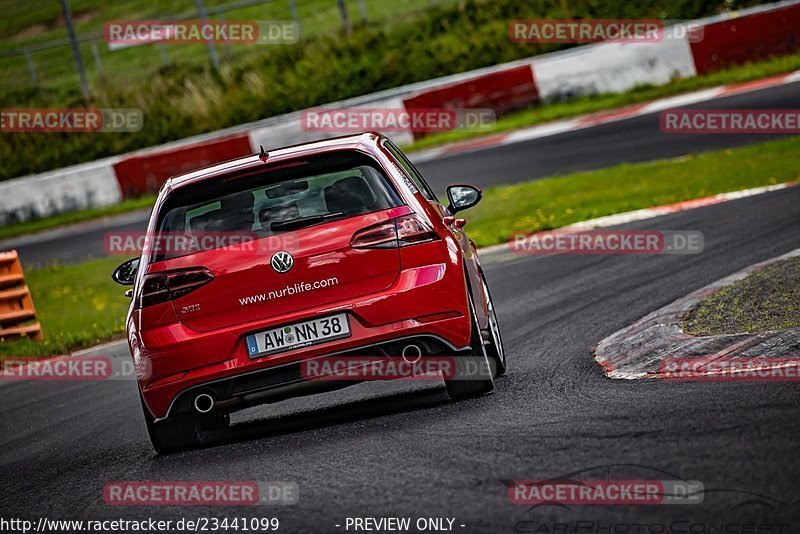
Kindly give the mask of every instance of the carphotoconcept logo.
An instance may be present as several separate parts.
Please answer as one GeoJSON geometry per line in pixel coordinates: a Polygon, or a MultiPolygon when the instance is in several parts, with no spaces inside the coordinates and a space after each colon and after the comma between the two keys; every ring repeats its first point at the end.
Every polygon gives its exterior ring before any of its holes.
{"type": "Polygon", "coordinates": [[[637,464],[609,464],[593,466],[546,479],[534,480],[503,480],[507,497],[512,504],[525,505],[524,512],[528,515],[516,521],[512,531],[522,533],[555,533],[559,532],[614,533],[727,533],[762,532],[791,533],[782,513],[795,510],[791,505],[755,491],[713,486],[708,482],[683,479],[660,468],[637,464]],[[595,505],[645,506],[662,505],[677,505],[671,511],[652,520],[627,515],[611,518],[595,505]],[[732,505],[728,510],[754,512],[759,520],[743,523],[735,516],[723,515],[711,522],[697,520],[695,513],[727,502],[732,505]],[[544,511],[550,506],[558,510],[558,520],[544,511]],[[767,518],[770,512],[781,513],[780,517],[767,518]],[[702,503],[703,507],[684,507],[702,503]]]}
{"type": "Polygon", "coordinates": [[[0,133],[20,133],[24,132],[35,133],[60,132],[65,133],[90,132],[108,133],[117,132],[136,132],[141,130],[143,126],[143,114],[140,109],[118,108],[88,109],[70,108],[5,108],[0,110],[0,133]]]}

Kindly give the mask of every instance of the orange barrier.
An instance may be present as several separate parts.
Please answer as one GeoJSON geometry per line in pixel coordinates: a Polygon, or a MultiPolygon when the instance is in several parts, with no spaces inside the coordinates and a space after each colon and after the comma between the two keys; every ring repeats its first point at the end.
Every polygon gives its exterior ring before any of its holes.
{"type": "Polygon", "coordinates": [[[42,340],[42,333],[40,325],[36,320],[36,314],[30,292],[27,286],[17,252],[13,251],[0,253],[0,342],[19,337],[28,337],[38,340],[42,340]],[[35,321],[30,324],[23,324],[31,321],[35,321]]]}

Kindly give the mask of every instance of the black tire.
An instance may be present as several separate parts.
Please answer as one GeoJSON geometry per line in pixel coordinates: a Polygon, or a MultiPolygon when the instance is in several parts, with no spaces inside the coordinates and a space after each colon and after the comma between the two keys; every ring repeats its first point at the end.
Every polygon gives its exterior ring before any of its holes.
{"type": "Polygon", "coordinates": [[[150,440],[155,451],[160,454],[165,454],[195,448],[201,444],[199,421],[190,414],[177,414],[164,421],[156,422],[146,406],[140,395],[145,422],[150,440]]]}
{"type": "Polygon", "coordinates": [[[493,376],[496,378],[505,375],[507,368],[506,352],[503,343],[491,295],[482,271],[480,274],[484,292],[485,292],[489,309],[489,335],[490,342],[486,347],[486,351],[493,364],[493,376]]]}
{"type": "Polygon", "coordinates": [[[451,377],[445,380],[446,389],[450,398],[455,401],[479,397],[492,392],[494,388],[494,384],[491,367],[483,342],[471,293],[468,289],[469,310],[472,326],[470,349],[469,353],[455,356],[455,370],[451,377]]]}

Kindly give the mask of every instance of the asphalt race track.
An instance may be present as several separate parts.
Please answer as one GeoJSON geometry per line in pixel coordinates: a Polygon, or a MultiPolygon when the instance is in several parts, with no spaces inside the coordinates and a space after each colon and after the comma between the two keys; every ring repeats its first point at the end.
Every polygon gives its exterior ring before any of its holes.
{"type": "MultiPolygon", "coordinates": [[[[442,190],[451,183],[472,183],[480,187],[525,181],[536,178],[602,168],[626,162],[641,162],[664,158],[676,157],[700,151],[720,150],[730,147],[767,141],[782,135],[748,134],[723,135],[717,134],[701,134],[679,135],[660,132],[658,112],[539,139],[441,159],[420,165],[420,170],[436,188],[442,190]]],[[[796,82],[683,107],[687,109],[797,109],[800,105],[800,82],[796,82]]]]}
{"type": "MultiPolygon", "coordinates": [[[[730,135],[708,134],[679,135],[662,133],[659,128],[659,117],[656,113],[510,145],[445,157],[419,165],[421,171],[436,190],[442,193],[447,185],[455,183],[471,183],[480,187],[525,181],[569,172],[602,168],[625,162],[639,162],[766,141],[781,136],[766,134],[740,134],[730,135]]],[[[73,262],[104,255],[103,237],[108,231],[129,232],[144,231],[148,213],[138,212],[101,221],[92,222],[1,242],[0,249],[17,249],[25,266],[40,265],[52,260],[73,262]]],[[[687,107],[693,108],[800,109],[800,82],[797,82],[719,99],[687,107]]]]}
{"type": "MultiPolygon", "coordinates": [[[[800,247],[800,186],[780,191],[631,224],[629,228],[703,231],[706,251],[694,256],[517,256],[506,252],[484,257],[511,363],[509,374],[499,381],[494,395],[466,402],[450,403],[440,382],[365,384],[329,394],[241,412],[231,442],[202,450],[158,458],[149,447],[134,382],[0,383],[2,517],[29,518],[138,519],[252,516],[280,518],[280,532],[343,532],[347,516],[454,517],[456,533],[556,532],[554,523],[582,523],[589,532],[800,532],[800,490],[797,458],[800,453],[800,383],[667,383],[660,381],[613,381],[605,378],[589,352],[598,340],[678,297],[751,264],[800,247]],[[607,506],[511,505],[505,492],[508,480],[562,478],[594,468],[595,478],[699,480],[705,485],[704,502],[695,505],[607,506]],[[205,508],[193,507],[109,507],[103,503],[102,488],[107,482],[126,480],[273,480],[297,482],[300,489],[299,503],[290,507],[205,508]],[[743,530],[742,523],[770,525],[771,530],[743,530]],[[706,521],[733,528],[716,531],[706,521]]],[[[127,347],[119,345],[95,352],[125,359],[127,347]]]]}

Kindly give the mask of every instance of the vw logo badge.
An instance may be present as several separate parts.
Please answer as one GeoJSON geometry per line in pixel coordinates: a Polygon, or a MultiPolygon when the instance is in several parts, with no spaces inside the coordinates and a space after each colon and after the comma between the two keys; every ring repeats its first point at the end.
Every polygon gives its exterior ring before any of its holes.
{"type": "Polygon", "coordinates": [[[279,251],[274,254],[271,259],[270,263],[272,267],[276,272],[281,273],[285,273],[289,271],[293,266],[294,262],[293,258],[291,254],[285,251],[279,251]]]}

